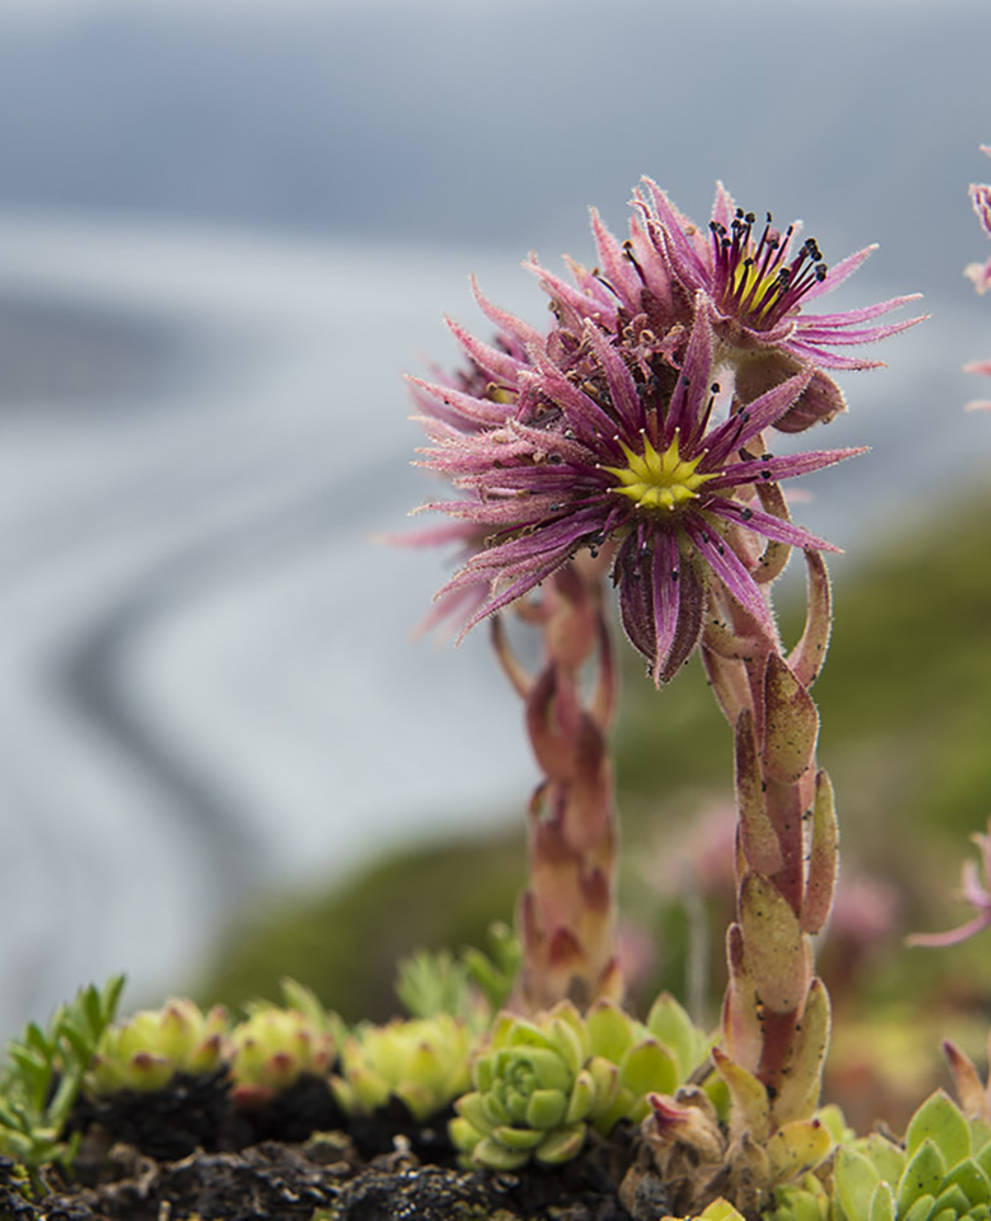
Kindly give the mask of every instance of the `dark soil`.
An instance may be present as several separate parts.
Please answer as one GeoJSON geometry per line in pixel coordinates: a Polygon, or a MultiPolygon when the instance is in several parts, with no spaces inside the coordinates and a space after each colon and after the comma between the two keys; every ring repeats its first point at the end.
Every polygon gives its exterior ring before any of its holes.
{"type": "Polygon", "coordinates": [[[44,1174],[44,1191],[31,1203],[18,1192],[12,1163],[0,1158],[0,1221],[473,1221],[654,1221],[654,1216],[633,1219],[618,1203],[615,1185],[629,1156],[627,1149],[599,1142],[580,1158],[558,1168],[531,1168],[500,1174],[422,1163],[401,1135],[393,1151],[365,1161],[346,1133],[316,1133],[301,1145],[267,1141],[232,1152],[196,1152],[178,1160],[155,1160],[122,1143],[108,1147],[99,1134],[87,1136],[78,1161],[91,1183],[70,1182],[51,1169],[44,1174]]]}
{"type": "Polygon", "coordinates": [[[510,1174],[460,1169],[447,1136],[447,1111],[419,1125],[398,1099],[366,1118],[351,1117],[344,1132],[344,1118],[324,1080],[306,1076],[267,1105],[248,1110],[236,1108],[224,1070],[202,1078],[178,1075],[167,1088],[154,1094],[123,1091],[110,1098],[77,1100],[67,1131],[80,1137],[71,1173],[47,1166],[32,1195],[14,1163],[0,1157],[0,1221],[653,1221],[664,1212],[635,1200],[633,1217],[618,1203],[617,1188],[634,1157],[631,1126],[621,1124],[608,1142],[591,1135],[582,1157],[556,1168],[528,1167],[510,1174]]]}
{"type": "MultiPolygon", "coordinates": [[[[112,1143],[124,1142],[153,1159],[178,1160],[200,1149],[209,1152],[231,1152],[268,1140],[296,1143],[305,1140],[313,1131],[328,1131],[343,1126],[345,1118],[324,1079],[303,1073],[294,1084],[266,1104],[239,1108],[234,1105],[225,1067],[205,1077],[176,1073],[166,1089],[154,1092],[123,1090],[107,1097],[78,1097],[65,1133],[102,1131],[112,1143]]],[[[373,1152],[392,1148],[388,1142],[373,1152]]]]}

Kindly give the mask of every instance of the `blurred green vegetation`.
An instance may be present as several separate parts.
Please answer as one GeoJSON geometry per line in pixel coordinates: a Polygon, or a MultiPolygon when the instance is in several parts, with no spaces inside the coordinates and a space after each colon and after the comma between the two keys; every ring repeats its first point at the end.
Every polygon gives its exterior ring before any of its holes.
{"type": "MultiPolygon", "coordinates": [[[[961,863],[972,850],[966,835],[984,827],[991,806],[991,499],[984,491],[953,509],[927,507],[927,516],[875,551],[871,563],[854,570],[842,557],[836,563],[836,623],[830,654],[815,694],[823,718],[819,761],[830,770],[838,795],[845,872],[892,885],[899,900],[892,920],[856,952],[863,970],[844,969],[843,994],[834,998],[851,1012],[887,1008],[903,1014],[991,1010],[991,935],[950,951],[904,950],[900,942],[907,931],[950,927],[966,913],[953,898],[961,863]]],[[[481,944],[489,921],[510,918],[524,875],[521,792],[519,825],[494,834],[463,837],[388,855],[329,893],[286,896],[239,916],[200,991],[204,999],[236,1005],[257,994],[275,995],[278,977],[287,973],[310,985],[346,1018],[385,1018],[397,1008],[391,991],[395,960],[415,948],[481,944]]],[[[688,861],[685,835],[702,810],[731,800],[731,741],[696,660],[658,695],[630,651],[615,747],[624,850],[621,901],[625,914],[662,948],[648,969],[643,994],[661,984],[685,995],[687,931],[697,921],[675,889],[679,859],[688,861]]],[[[709,954],[710,998],[722,990],[721,929],[712,919],[709,954]]],[[[781,615],[787,640],[801,630],[802,604],[792,590],[781,615]]],[[[722,922],[728,910],[724,898],[708,903],[722,922]]]]}

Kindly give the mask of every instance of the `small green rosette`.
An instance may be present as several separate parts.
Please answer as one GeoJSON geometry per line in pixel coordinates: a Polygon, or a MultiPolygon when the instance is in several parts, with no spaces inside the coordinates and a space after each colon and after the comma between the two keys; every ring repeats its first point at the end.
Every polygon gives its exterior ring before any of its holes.
{"type": "Polygon", "coordinates": [[[489,1045],[475,1060],[472,1076],[474,1090],[456,1101],[457,1116],[448,1129],[465,1165],[480,1165],[499,1170],[512,1170],[532,1160],[553,1166],[578,1155],[591,1128],[606,1137],[620,1119],[640,1122],[648,1108],[647,1096],[651,1091],[670,1092],[683,1080],[679,1055],[609,1001],[599,1001],[584,1019],[570,1002],[563,1002],[534,1021],[502,1013],[493,1029],[489,1045]]]}

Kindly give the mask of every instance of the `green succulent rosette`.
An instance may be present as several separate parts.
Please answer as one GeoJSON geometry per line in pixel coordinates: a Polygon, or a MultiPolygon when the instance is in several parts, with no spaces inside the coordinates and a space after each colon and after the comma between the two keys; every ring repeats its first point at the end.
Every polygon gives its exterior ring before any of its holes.
{"type": "Polygon", "coordinates": [[[109,1027],[104,1031],[83,1082],[84,1091],[94,1095],[105,1095],[126,1089],[150,1092],[165,1088],[176,1074],[206,1075],[222,1065],[228,1021],[226,1010],[218,1006],[205,1014],[190,999],[171,999],[162,1009],[141,1011],[127,1022],[109,1027]]]}
{"type": "Polygon", "coordinates": [[[488,1047],[476,1058],[472,1073],[474,1090],[456,1101],[457,1116],[448,1127],[452,1141],[461,1152],[463,1162],[509,1171],[533,1159],[544,1164],[559,1164],[578,1155],[591,1127],[606,1136],[622,1118],[637,1122],[648,1112],[647,1093],[673,1091],[684,1077],[682,1058],[611,1002],[599,1001],[584,1019],[573,1005],[566,1001],[534,1021],[503,1013],[497,1020],[488,1047]]]}
{"type": "Polygon", "coordinates": [[[416,1122],[422,1122],[446,1107],[470,1086],[469,1068],[474,1040],[466,1021],[441,1012],[430,1018],[394,1021],[382,1026],[364,1026],[344,1042],[341,1051],[341,1072],[330,1081],[339,1106],[348,1114],[371,1114],[394,1098],[401,1099],[416,1122]]]}
{"type": "Polygon", "coordinates": [[[991,1221],[991,1127],[981,1118],[967,1118],[943,1091],[937,1091],[920,1106],[909,1122],[903,1147],[878,1133],[840,1148],[835,1159],[833,1190],[835,1219],[846,1221],[991,1221]]]}
{"type": "Polygon", "coordinates": [[[233,1030],[229,1043],[229,1059],[236,1103],[241,1106],[262,1105],[297,1082],[304,1073],[324,1078],[329,1072],[336,1057],[336,1043],[329,1027],[329,1021],[292,1007],[281,1008],[272,1004],[259,1003],[252,1006],[246,1019],[233,1030]]]}

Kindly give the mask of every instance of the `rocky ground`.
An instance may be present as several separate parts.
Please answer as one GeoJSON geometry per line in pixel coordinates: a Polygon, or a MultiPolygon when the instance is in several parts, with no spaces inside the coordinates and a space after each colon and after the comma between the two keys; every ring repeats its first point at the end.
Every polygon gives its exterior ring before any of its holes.
{"type": "MultiPolygon", "coordinates": [[[[107,1149],[97,1182],[70,1182],[52,1170],[44,1175],[44,1191],[31,1203],[17,1191],[11,1162],[0,1165],[0,1216],[15,1221],[401,1221],[631,1221],[602,1162],[603,1149],[556,1170],[531,1168],[511,1173],[465,1172],[450,1166],[422,1163],[400,1137],[395,1151],[364,1161],[347,1135],[329,1132],[295,1145],[269,1141],[230,1153],[197,1152],[176,1161],[159,1161],[139,1153],[133,1146],[118,1144],[107,1149]]],[[[664,1212],[648,1206],[641,1221],[653,1221],[664,1212]]]]}
{"type": "Polygon", "coordinates": [[[10,1160],[0,1158],[0,1221],[548,1221],[654,1221],[666,1212],[662,1201],[638,1201],[633,1216],[618,1201],[617,1188],[633,1156],[630,1132],[624,1127],[609,1143],[592,1137],[581,1157],[558,1168],[527,1167],[511,1173],[462,1170],[446,1137],[446,1113],[425,1127],[415,1125],[398,1102],[343,1131],[333,1126],[343,1121],[323,1081],[303,1078],[274,1105],[247,1115],[228,1106],[221,1074],[205,1080],[179,1076],[170,1088],[155,1096],[123,1092],[110,1103],[79,1102],[68,1126],[81,1138],[71,1173],[50,1165],[41,1172],[33,1192],[25,1192],[23,1176],[10,1160]]]}

